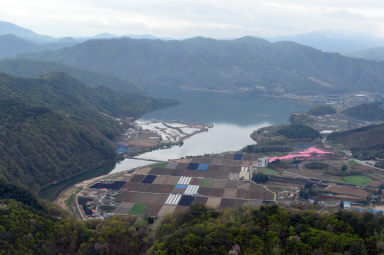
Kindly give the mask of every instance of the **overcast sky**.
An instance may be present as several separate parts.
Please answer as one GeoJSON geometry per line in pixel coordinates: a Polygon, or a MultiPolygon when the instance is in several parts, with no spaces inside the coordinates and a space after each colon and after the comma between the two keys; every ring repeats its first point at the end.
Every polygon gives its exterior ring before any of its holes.
{"type": "Polygon", "coordinates": [[[184,38],[198,35],[219,38],[232,38],[247,35],[252,35],[262,37],[270,37],[295,34],[318,30],[331,30],[364,33],[384,37],[384,0],[323,0],[319,1],[309,0],[272,0],[268,1],[254,0],[144,0],[140,1],[120,0],[0,0],[0,20],[7,21],[33,30],[38,33],[56,36],[89,36],[105,32],[121,35],[128,34],[150,34],[163,37],[184,38]]]}

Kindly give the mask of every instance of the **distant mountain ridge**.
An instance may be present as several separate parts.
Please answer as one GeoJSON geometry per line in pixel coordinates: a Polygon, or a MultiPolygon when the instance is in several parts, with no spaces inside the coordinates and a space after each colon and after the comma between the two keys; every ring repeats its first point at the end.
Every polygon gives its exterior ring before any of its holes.
{"type": "Polygon", "coordinates": [[[384,46],[384,38],[374,37],[369,35],[354,33],[348,33],[337,31],[326,30],[324,31],[315,31],[308,33],[294,35],[288,36],[283,36],[271,38],[267,38],[272,42],[283,41],[290,41],[313,47],[320,50],[328,52],[336,52],[349,55],[349,53],[361,50],[368,48],[380,46],[384,46]]]}
{"type": "Polygon", "coordinates": [[[142,34],[137,35],[135,34],[117,35],[110,33],[106,32],[98,34],[94,36],[65,37],[56,37],[45,35],[38,34],[31,30],[6,21],[0,21],[0,35],[13,35],[20,38],[24,39],[37,44],[43,44],[56,43],[60,44],[65,43],[69,43],[73,44],[83,42],[87,40],[94,39],[102,39],[121,38],[125,37],[137,39],[151,39],[155,40],[159,39],[164,40],[172,40],[172,38],[166,37],[159,37],[148,34],[142,34]]]}
{"type": "Polygon", "coordinates": [[[114,76],[131,79],[134,83],[150,86],[166,86],[211,89],[250,89],[261,92],[306,94],[323,93],[340,93],[360,91],[384,92],[384,65],[379,63],[346,57],[336,53],[326,53],[310,47],[290,42],[281,42],[271,43],[265,40],[252,37],[246,37],[234,40],[220,40],[198,37],[180,41],[167,41],[123,38],[119,39],[91,40],[70,47],[57,50],[23,55],[28,58],[45,61],[53,61],[114,76]]]}
{"type": "Polygon", "coordinates": [[[33,31],[5,21],[0,21],[0,35],[2,35],[11,34],[24,39],[37,43],[45,43],[54,42],[56,38],[49,36],[45,35],[41,35],[34,32],[33,31]]]}
{"type": "Polygon", "coordinates": [[[77,43],[77,41],[64,40],[60,40],[53,42],[42,44],[36,43],[20,37],[18,37],[12,34],[8,34],[4,35],[0,35],[0,58],[7,58],[14,57],[23,53],[28,53],[41,51],[48,50],[54,50],[62,48],[71,46],[77,43]]]}

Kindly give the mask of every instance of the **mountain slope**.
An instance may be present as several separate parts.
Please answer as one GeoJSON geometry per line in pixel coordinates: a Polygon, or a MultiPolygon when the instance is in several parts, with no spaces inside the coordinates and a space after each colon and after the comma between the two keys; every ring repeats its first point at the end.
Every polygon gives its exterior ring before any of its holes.
{"type": "Polygon", "coordinates": [[[27,40],[19,38],[13,35],[8,34],[10,35],[4,35],[0,36],[0,58],[4,58],[11,57],[18,55],[22,53],[30,52],[34,52],[43,50],[41,47],[27,40]]]}
{"type": "Polygon", "coordinates": [[[333,143],[338,144],[342,144],[351,151],[354,157],[362,160],[379,159],[384,159],[384,125],[382,124],[380,125],[372,125],[361,128],[346,131],[342,132],[336,132],[329,135],[326,139],[333,143]]]}
{"type": "Polygon", "coordinates": [[[384,114],[383,103],[381,102],[375,102],[371,103],[367,103],[348,108],[343,111],[343,113],[350,117],[361,120],[368,121],[384,121],[384,114]]]}
{"type": "Polygon", "coordinates": [[[103,87],[89,88],[63,73],[51,73],[38,78],[18,78],[2,74],[0,76],[0,178],[10,182],[22,184],[37,190],[50,183],[59,181],[69,177],[113,163],[115,156],[115,145],[110,141],[126,127],[124,120],[120,121],[108,116],[126,116],[137,117],[149,110],[166,105],[167,101],[119,92],[103,87]]]}
{"type": "Polygon", "coordinates": [[[181,41],[137,40],[127,38],[103,40],[91,40],[68,48],[26,55],[32,59],[58,62],[73,66],[124,78],[128,78],[134,82],[148,86],[167,86],[235,90],[241,88],[262,89],[274,94],[284,92],[301,94],[316,93],[339,93],[364,90],[378,92],[384,92],[384,87],[380,85],[384,78],[384,64],[346,57],[336,54],[322,52],[309,47],[289,42],[270,43],[264,40],[249,37],[232,40],[216,40],[204,38],[194,38],[181,41]]]}
{"type": "Polygon", "coordinates": [[[72,46],[79,42],[74,41],[58,40],[54,42],[43,44],[39,44],[16,36],[12,34],[7,34],[5,35],[0,35],[0,58],[8,58],[16,56],[25,53],[29,53],[47,50],[56,50],[65,47],[72,46]]]}
{"type": "Polygon", "coordinates": [[[40,75],[50,72],[62,72],[66,73],[84,83],[89,86],[93,87],[98,86],[104,86],[121,91],[140,94],[144,92],[144,90],[136,85],[129,81],[99,73],[89,71],[72,67],[58,63],[53,62],[49,62],[35,61],[27,59],[5,59],[0,61],[0,72],[6,73],[14,76],[29,77],[40,75]]]}
{"type": "Polygon", "coordinates": [[[104,136],[100,134],[96,134],[86,127],[78,124],[74,120],[68,119],[45,108],[37,107],[18,103],[14,101],[0,101],[1,110],[0,114],[0,118],[3,124],[0,128],[1,133],[6,135],[2,136],[0,140],[0,177],[10,182],[23,184],[33,189],[38,189],[46,184],[64,179],[76,174],[91,170],[106,164],[112,164],[114,157],[114,145],[104,136]]]}

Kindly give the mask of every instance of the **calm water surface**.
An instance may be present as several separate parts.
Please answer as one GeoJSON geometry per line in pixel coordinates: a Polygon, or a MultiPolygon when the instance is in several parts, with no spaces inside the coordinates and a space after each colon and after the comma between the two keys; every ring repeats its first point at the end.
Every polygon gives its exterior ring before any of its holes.
{"type": "Polygon", "coordinates": [[[198,134],[184,141],[184,145],[180,146],[177,146],[167,149],[152,151],[141,155],[140,157],[149,159],[162,160],[174,159],[189,156],[194,156],[213,153],[221,153],[221,152],[238,150],[246,145],[254,143],[250,136],[253,131],[266,126],[270,125],[267,121],[259,124],[243,126],[227,123],[214,123],[214,127],[210,128],[208,132],[198,134]]]}

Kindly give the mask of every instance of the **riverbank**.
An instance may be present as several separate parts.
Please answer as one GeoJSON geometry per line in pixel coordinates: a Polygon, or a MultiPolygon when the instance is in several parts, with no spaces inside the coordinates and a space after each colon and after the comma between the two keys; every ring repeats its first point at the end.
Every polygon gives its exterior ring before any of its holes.
{"type": "Polygon", "coordinates": [[[109,162],[98,168],[97,169],[88,171],[71,177],[59,182],[55,184],[52,184],[44,188],[40,191],[40,196],[45,199],[53,201],[54,200],[59,196],[61,192],[65,190],[68,187],[87,179],[92,178],[109,173],[114,168],[115,164],[114,162],[109,162]]]}

